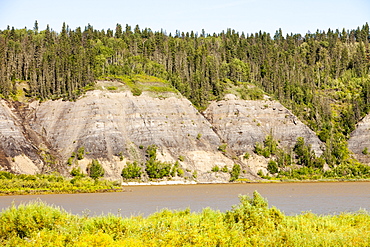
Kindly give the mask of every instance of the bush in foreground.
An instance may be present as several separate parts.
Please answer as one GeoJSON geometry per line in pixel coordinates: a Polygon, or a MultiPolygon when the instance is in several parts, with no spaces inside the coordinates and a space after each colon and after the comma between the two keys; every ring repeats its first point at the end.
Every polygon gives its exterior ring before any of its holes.
{"type": "Polygon", "coordinates": [[[162,210],[146,218],[139,216],[127,218],[111,215],[95,217],[77,216],[72,215],[58,208],[52,207],[40,202],[34,202],[26,205],[14,206],[0,212],[0,244],[6,246],[301,246],[368,246],[370,242],[370,215],[364,211],[353,214],[345,213],[333,216],[318,216],[311,213],[307,213],[295,216],[286,216],[276,208],[269,208],[266,200],[255,191],[253,199],[244,195],[240,197],[240,204],[235,206],[229,211],[225,213],[207,208],[197,214],[188,209],[179,211],[162,210]]]}

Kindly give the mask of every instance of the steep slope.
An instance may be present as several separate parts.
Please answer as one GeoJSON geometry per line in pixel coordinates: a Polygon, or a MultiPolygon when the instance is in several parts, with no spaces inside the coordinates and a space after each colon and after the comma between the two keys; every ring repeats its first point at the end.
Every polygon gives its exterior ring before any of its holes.
{"type": "Polygon", "coordinates": [[[158,158],[164,161],[175,162],[180,155],[186,158],[180,163],[184,169],[197,171],[199,181],[210,179],[209,171],[216,163],[220,166],[226,165],[231,168],[234,162],[223,155],[217,149],[221,142],[219,138],[213,131],[209,123],[192,105],[188,100],[177,95],[166,98],[154,98],[144,94],[140,96],[133,96],[130,91],[122,92],[96,91],[87,92],[85,96],[75,102],[57,101],[49,101],[36,105],[34,117],[29,121],[33,130],[46,138],[54,150],[60,154],[64,162],[82,146],[86,152],[85,159],[78,163],[83,167],[93,158],[100,158],[108,177],[119,178],[121,169],[125,164],[126,159],[132,161],[143,161],[145,153],[145,147],[154,144],[159,147],[158,158]],[[125,156],[123,160],[119,156],[125,156]]]}
{"type": "Polygon", "coordinates": [[[3,168],[21,173],[35,173],[54,169],[65,173],[78,166],[84,170],[93,159],[98,159],[105,169],[106,177],[119,180],[121,171],[127,161],[143,163],[146,158],[146,147],[153,144],[158,146],[157,160],[173,163],[177,161],[188,177],[194,177],[201,182],[217,181],[221,182],[228,181],[231,176],[227,173],[210,173],[213,166],[232,168],[235,163],[239,163],[245,171],[242,176],[252,179],[256,179],[255,173],[266,165],[266,160],[256,157],[247,161],[235,158],[251,150],[256,142],[263,142],[266,135],[271,134],[284,146],[293,146],[298,137],[304,137],[307,143],[311,144],[317,154],[321,154],[320,142],[314,133],[278,102],[269,100],[259,101],[238,100],[229,95],[227,100],[212,102],[202,116],[187,99],[173,92],[162,93],[154,97],[149,91],[139,96],[135,96],[126,88],[111,91],[102,86],[99,90],[89,91],[75,102],[59,100],[42,102],[34,102],[30,104],[12,103],[1,101],[0,110],[0,132],[1,136],[0,161],[3,168]],[[220,145],[227,143],[226,152],[219,151],[220,145]],[[79,150],[83,150],[81,157],[76,158],[79,150]]]}
{"type": "Polygon", "coordinates": [[[280,144],[284,147],[293,147],[298,137],[304,137],[306,143],[311,144],[313,149],[317,155],[321,155],[322,151],[320,147],[321,143],[316,134],[305,125],[287,109],[278,102],[270,100],[260,100],[256,101],[235,99],[233,95],[227,95],[228,99],[211,103],[204,113],[207,118],[225,143],[239,155],[247,151],[251,152],[256,142],[262,143],[267,135],[272,134],[275,140],[280,140],[280,144]]]}
{"type": "Polygon", "coordinates": [[[15,114],[16,109],[14,108],[4,100],[0,100],[0,168],[17,173],[23,173],[34,174],[42,171],[44,167],[44,163],[39,154],[40,152],[39,148],[32,140],[25,129],[21,118],[15,114]]]}
{"type": "Polygon", "coordinates": [[[351,137],[348,141],[348,148],[354,153],[356,158],[361,162],[368,163],[370,163],[370,115],[368,115],[360,121],[357,125],[355,130],[351,133],[351,137]],[[369,153],[367,154],[362,152],[367,148],[369,153]]]}

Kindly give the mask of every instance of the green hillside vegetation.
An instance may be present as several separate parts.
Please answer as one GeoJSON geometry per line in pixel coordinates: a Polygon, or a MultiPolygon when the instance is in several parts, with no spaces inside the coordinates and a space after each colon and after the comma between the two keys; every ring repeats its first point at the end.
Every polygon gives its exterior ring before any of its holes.
{"type": "Polygon", "coordinates": [[[361,163],[353,159],[349,159],[329,170],[324,169],[325,160],[321,157],[317,157],[309,144],[306,144],[304,138],[300,137],[297,138],[295,146],[289,150],[285,147],[280,147],[278,141],[274,139],[271,135],[267,135],[263,143],[255,143],[254,152],[255,153],[269,159],[267,169],[270,174],[269,175],[263,174],[263,172],[259,170],[259,175],[264,178],[272,180],[323,180],[365,180],[370,178],[370,166],[361,163]]]}
{"type": "MultiPolygon", "coordinates": [[[[141,176],[148,178],[149,180],[153,180],[170,179],[177,176],[183,177],[184,173],[183,169],[179,167],[178,160],[174,163],[164,162],[157,160],[157,151],[158,147],[155,145],[151,145],[146,148],[146,162],[140,165],[139,165],[137,161],[132,162],[127,162],[125,167],[122,170],[121,175],[123,179],[127,181],[131,180],[135,180],[140,181],[141,176]]],[[[184,177],[186,179],[190,177],[184,177]]]]}
{"type": "Polygon", "coordinates": [[[0,32],[0,96],[4,98],[22,99],[29,98],[44,100],[62,98],[75,101],[84,91],[92,89],[97,79],[108,79],[120,81],[130,88],[134,95],[139,95],[145,90],[159,93],[168,92],[179,92],[186,97],[199,109],[204,109],[210,100],[220,99],[228,92],[234,93],[243,99],[261,99],[265,93],[278,100],[289,109],[314,131],[325,145],[325,151],[322,157],[330,167],[354,162],[347,147],[347,141],[357,122],[370,112],[370,52],[369,43],[370,35],[368,23],[353,30],[337,30],[317,31],[313,33],[283,35],[282,30],[278,30],[273,36],[264,32],[249,34],[239,33],[232,29],[212,34],[188,32],[184,33],[179,31],[173,34],[146,28],[116,25],[114,30],[96,30],[90,25],[72,30],[64,23],[59,34],[48,27],[44,30],[40,31],[36,22],[33,30],[8,28],[0,32]]]}
{"type": "Polygon", "coordinates": [[[301,246],[368,246],[370,242],[370,216],[368,212],[344,213],[337,215],[319,216],[309,212],[294,216],[287,216],[275,207],[269,208],[266,200],[255,191],[253,199],[247,196],[240,196],[240,203],[225,213],[207,208],[200,212],[192,212],[188,209],[177,211],[163,210],[147,217],[135,216],[128,218],[113,215],[89,217],[87,215],[75,216],[59,208],[48,206],[41,202],[35,202],[25,205],[13,206],[0,212],[0,243],[5,246],[301,246]]]}

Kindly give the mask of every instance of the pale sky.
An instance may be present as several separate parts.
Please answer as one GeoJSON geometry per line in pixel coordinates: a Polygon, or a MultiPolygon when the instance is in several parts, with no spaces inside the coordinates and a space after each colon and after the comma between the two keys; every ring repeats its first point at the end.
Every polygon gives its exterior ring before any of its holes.
{"type": "Polygon", "coordinates": [[[44,30],[47,24],[54,30],[59,32],[64,21],[72,30],[80,26],[83,30],[89,23],[96,29],[115,29],[117,22],[124,26],[128,23],[133,29],[137,23],[141,29],[150,28],[154,31],[165,30],[168,34],[180,29],[180,32],[200,32],[203,28],[206,33],[220,32],[229,28],[248,34],[260,31],[265,31],[273,35],[280,27],[284,33],[298,33],[305,34],[309,31],[315,33],[317,29],[327,31],[328,28],[334,29],[355,29],[359,26],[362,27],[367,21],[370,25],[370,0],[225,0],[191,0],[187,1],[167,0],[54,0],[0,0],[0,30],[6,29],[8,25],[11,27],[32,29],[36,19],[39,24],[39,30],[44,30]]]}

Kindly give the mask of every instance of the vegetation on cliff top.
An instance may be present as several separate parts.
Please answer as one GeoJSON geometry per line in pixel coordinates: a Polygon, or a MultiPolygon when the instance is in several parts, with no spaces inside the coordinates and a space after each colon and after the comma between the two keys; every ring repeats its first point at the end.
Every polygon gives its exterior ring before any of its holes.
{"type": "Polygon", "coordinates": [[[25,205],[13,206],[0,212],[0,243],[6,246],[368,246],[370,242],[370,216],[367,212],[345,213],[338,215],[318,216],[309,212],[294,216],[286,216],[279,210],[273,207],[269,208],[266,200],[255,191],[253,199],[247,196],[240,196],[240,203],[225,213],[207,208],[198,213],[192,212],[188,209],[179,211],[162,210],[146,218],[135,216],[124,218],[113,215],[90,217],[72,215],[59,208],[48,206],[41,202],[35,202],[25,205]]]}

